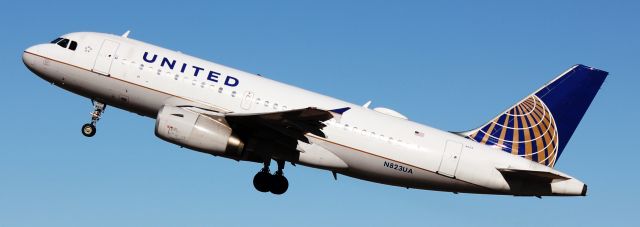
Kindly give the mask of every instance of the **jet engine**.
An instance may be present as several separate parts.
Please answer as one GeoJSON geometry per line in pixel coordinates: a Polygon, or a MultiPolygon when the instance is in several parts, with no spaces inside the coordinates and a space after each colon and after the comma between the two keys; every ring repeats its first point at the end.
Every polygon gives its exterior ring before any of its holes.
{"type": "Polygon", "coordinates": [[[178,107],[170,106],[164,106],[157,115],[155,133],[158,137],[166,141],[195,150],[206,153],[234,158],[240,157],[244,148],[244,144],[237,136],[232,133],[232,129],[227,125],[224,119],[216,119],[178,107]]]}

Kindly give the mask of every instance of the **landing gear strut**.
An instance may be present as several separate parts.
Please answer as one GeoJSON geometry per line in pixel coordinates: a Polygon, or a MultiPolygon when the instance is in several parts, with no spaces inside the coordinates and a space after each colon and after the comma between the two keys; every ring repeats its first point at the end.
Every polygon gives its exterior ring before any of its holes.
{"type": "Polygon", "coordinates": [[[81,131],[83,135],[87,137],[91,137],[95,135],[96,133],[96,128],[95,126],[100,118],[106,107],[106,104],[93,100],[92,101],[94,110],[91,113],[92,118],[91,119],[91,123],[84,124],[81,131]]]}
{"type": "Polygon", "coordinates": [[[282,194],[286,192],[288,188],[288,181],[283,174],[283,170],[285,165],[285,162],[281,160],[276,160],[278,166],[278,170],[272,175],[269,169],[270,159],[265,161],[264,166],[261,171],[257,173],[254,177],[253,182],[254,186],[258,191],[263,192],[267,192],[269,191],[274,194],[278,195],[282,194]]]}

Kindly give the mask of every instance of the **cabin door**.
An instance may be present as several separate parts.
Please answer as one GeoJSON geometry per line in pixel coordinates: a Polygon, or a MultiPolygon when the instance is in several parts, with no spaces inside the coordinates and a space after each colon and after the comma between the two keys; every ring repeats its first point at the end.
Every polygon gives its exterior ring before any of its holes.
{"type": "Polygon", "coordinates": [[[104,40],[95,62],[93,69],[93,71],[104,75],[109,76],[112,63],[117,50],[119,46],[119,43],[109,40],[104,40]]]}
{"type": "Polygon", "coordinates": [[[450,177],[454,177],[459,162],[462,149],[462,144],[457,142],[447,141],[438,172],[440,174],[450,177]]]}

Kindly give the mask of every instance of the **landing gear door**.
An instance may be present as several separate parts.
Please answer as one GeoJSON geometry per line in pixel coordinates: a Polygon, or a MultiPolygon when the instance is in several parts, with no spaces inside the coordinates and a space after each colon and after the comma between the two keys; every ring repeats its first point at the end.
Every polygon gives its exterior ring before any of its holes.
{"type": "Polygon", "coordinates": [[[104,40],[95,62],[93,69],[93,71],[104,75],[109,76],[110,69],[116,52],[119,46],[119,43],[109,40],[104,40]]]}
{"type": "Polygon", "coordinates": [[[462,144],[457,142],[447,141],[438,172],[440,174],[450,177],[455,177],[455,173],[459,162],[462,149],[462,144]]]}

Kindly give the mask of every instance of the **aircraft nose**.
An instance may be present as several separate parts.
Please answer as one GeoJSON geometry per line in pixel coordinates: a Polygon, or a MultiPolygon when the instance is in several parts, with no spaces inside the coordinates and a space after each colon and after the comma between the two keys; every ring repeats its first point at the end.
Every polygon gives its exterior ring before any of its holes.
{"type": "Polygon", "coordinates": [[[43,65],[42,57],[44,53],[45,44],[38,44],[25,49],[22,55],[22,60],[27,69],[28,69],[35,74],[42,77],[43,74],[41,73],[43,69],[42,67],[43,65]]]}
{"type": "Polygon", "coordinates": [[[23,51],[25,52],[23,53],[34,53],[38,52],[38,49],[40,49],[41,44],[37,44],[39,45],[36,45],[29,47],[23,51]]]}
{"type": "Polygon", "coordinates": [[[30,69],[32,69],[33,68],[35,64],[35,60],[36,56],[39,51],[40,47],[40,45],[34,45],[24,50],[23,54],[22,55],[22,60],[26,67],[30,69]]]}

